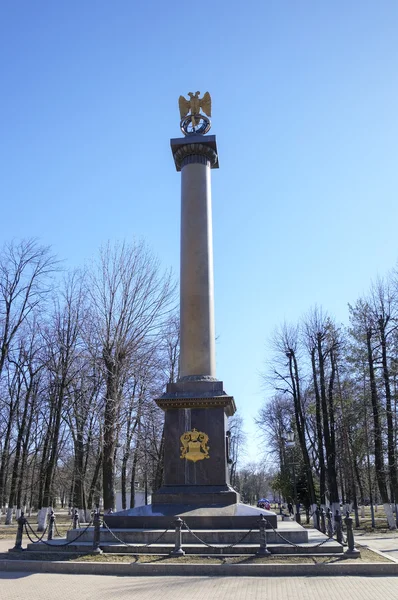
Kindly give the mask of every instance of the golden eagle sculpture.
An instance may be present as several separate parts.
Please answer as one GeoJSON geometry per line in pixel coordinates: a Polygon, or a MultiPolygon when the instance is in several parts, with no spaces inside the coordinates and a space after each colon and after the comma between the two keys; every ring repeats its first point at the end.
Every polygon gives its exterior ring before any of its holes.
{"type": "Polygon", "coordinates": [[[199,98],[200,92],[198,91],[194,93],[188,92],[189,100],[180,94],[179,101],[179,106],[181,121],[181,128],[184,134],[184,135],[208,133],[207,132],[211,127],[210,120],[200,113],[201,109],[208,117],[211,117],[211,97],[208,91],[205,93],[202,98],[199,98]],[[190,114],[187,118],[188,112],[190,114]]]}

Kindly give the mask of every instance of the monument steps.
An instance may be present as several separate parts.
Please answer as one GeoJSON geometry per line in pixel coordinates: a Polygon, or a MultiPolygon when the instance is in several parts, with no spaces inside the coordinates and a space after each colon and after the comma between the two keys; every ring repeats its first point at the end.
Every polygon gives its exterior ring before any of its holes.
{"type": "MultiPolygon", "coordinates": [[[[197,543],[197,535],[204,543],[215,544],[228,544],[237,543],[241,540],[246,544],[255,544],[259,543],[260,535],[258,528],[255,528],[249,534],[248,529],[214,529],[210,530],[202,529],[191,529],[192,532],[185,530],[181,532],[183,544],[197,543]],[[243,541],[243,536],[246,536],[243,541]]],[[[115,543],[115,536],[126,543],[135,544],[147,544],[155,542],[163,532],[162,543],[174,543],[175,539],[174,527],[170,527],[170,530],[165,533],[163,529],[138,529],[116,528],[112,529],[112,532],[105,528],[101,528],[101,543],[106,542],[115,543]]],[[[280,526],[276,532],[272,530],[266,530],[266,535],[267,543],[284,543],[280,536],[281,535],[292,543],[300,544],[308,542],[308,530],[295,523],[290,522],[280,526]]],[[[79,536],[79,541],[91,541],[93,537],[93,529],[92,527],[82,534],[79,529],[75,530],[70,530],[67,535],[67,540],[72,541],[79,536]]]]}
{"type": "MultiPolygon", "coordinates": [[[[259,550],[261,536],[258,528],[251,531],[241,529],[215,530],[198,529],[190,531],[182,530],[182,547],[186,554],[215,555],[255,555],[259,550]],[[232,543],[234,547],[226,547],[232,543]],[[200,543],[198,537],[204,543],[200,543]]],[[[266,530],[267,549],[273,554],[294,555],[342,554],[343,546],[334,540],[328,540],[327,536],[314,529],[307,529],[294,522],[284,522],[279,524],[278,531],[266,530]]],[[[127,554],[155,554],[168,555],[173,551],[175,542],[175,533],[172,528],[166,532],[160,529],[115,529],[111,532],[106,528],[101,528],[100,541],[100,546],[104,553],[127,554]]],[[[56,539],[51,542],[29,544],[27,550],[33,552],[52,552],[59,553],[63,552],[83,554],[89,553],[92,545],[93,535],[93,527],[83,531],[78,529],[68,531],[66,539],[56,539]],[[65,546],[66,541],[70,544],[65,546]]]]}

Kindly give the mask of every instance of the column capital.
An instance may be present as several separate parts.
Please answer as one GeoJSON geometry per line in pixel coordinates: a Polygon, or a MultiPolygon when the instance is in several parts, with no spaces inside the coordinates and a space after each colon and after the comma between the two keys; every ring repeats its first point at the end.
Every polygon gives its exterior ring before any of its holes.
{"type": "Polygon", "coordinates": [[[216,140],[216,136],[210,136],[196,135],[194,136],[188,136],[184,138],[178,138],[170,140],[171,147],[176,168],[178,172],[187,164],[198,163],[207,164],[212,168],[219,168],[216,140]]]}

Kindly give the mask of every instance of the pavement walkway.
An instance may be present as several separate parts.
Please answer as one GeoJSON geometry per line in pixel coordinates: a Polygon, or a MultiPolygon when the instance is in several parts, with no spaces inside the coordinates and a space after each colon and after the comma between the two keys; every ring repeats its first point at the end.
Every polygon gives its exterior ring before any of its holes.
{"type": "Polygon", "coordinates": [[[10,539],[12,538],[8,539],[0,539],[0,552],[7,552],[10,548],[14,547],[15,543],[15,539],[10,539]]]}
{"type": "MultiPolygon", "coordinates": [[[[121,600],[138,597],[142,600],[188,600],[191,596],[209,598],[213,600],[292,600],[318,600],[322,597],[332,600],[339,600],[343,597],[348,597],[352,600],[384,600],[398,597],[398,578],[386,576],[376,577],[357,576],[309,577],[245,577],[193,576],[185,577],[167,576],[140,576],[136,577],[105,575],[85,575],[12,572],[0,572],[0,600],[63,600],[107,600],[114,598],[121,600]]],[[[356,542],[384,552],[393,558],[398,559],[398,532],[382,534],[360,534],[356,536],[356,542]]],[[[0,540],[0,552],[4,552],[14,545],[14,539],[0,540]]]]}
{"type": "Polygon", "coordinates": [[[294,600],[317,600],[321,597],[331,600],[340,600],[344,597],[348,597],[352,600],[384,600],[397,597],[398,582],[396,577],[316,577],[312,578],[220,577],[138,577],[133,578],[112,576],[9,573],[0,573],[0,600],[51,600],[55,599],[60,600],[108,600],[114,598],[121,600],[135,598],[142,600],[186,600],[193,597],[204,597],[213,600],[294,600]]]}
{"type": "MultiPolygon", "coordinates": [[[[361,545],[367,546],[371,549],[380,551],[397,561],[398,561],[398,531],[385,533],[377,533],[377,532],[366,534],[355,534],[355,542],[361,545]]],[[[398,589],[397,591],[397,597],[398,595],[398,589]]]]}

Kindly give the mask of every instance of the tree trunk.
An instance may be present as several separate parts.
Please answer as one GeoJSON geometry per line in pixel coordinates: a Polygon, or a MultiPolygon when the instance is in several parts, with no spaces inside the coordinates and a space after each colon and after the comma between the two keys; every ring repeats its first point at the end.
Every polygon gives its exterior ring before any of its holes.
{"type": "Polygon", "coordinates": [[[8,466],[9,460],[10,442],[13,423],[14,415],[14,405],[10,403],[10,407],[9,416],[6,429],[4,440],[3,450],[1,458],[0,467],[0,506],[5,506],[6,502],[6,486],[8,466]]]}
{"type": "Polygon", "coordinates": [[[388,461],[390,480],[391,500],[393,503],[398,501],[398,484],[396,462],[394,438],[394,431],[392,407],[392,399],[390,381],[390,377],[387,356],[387,347],[386,326],[389,318],[384,319],[380,316],[379,321],[379,330],[382,353],[383,377],[385,390],[386,406],[387,428],[387,449],[388,461]]]}
{"type": "Polygon", "coordinates": [[[318,332],[317,339],[317,349],[319,370],[320,386],[320,392],[323,421],[323,431],[326,455],[327,473],[327,477],[329,492],[329,500],[332,505],[339,502],[337,483],[337,476],[335,462],[334,427],[333,389],[335,370],[334,360],[331,360],[331,373],[329,383],[329,388],[328,399],[326,392],[325,369],[324,357],[322,345],[322,334],[318,332]]]}
{"type": "Polygon", "coordinates": [[[311,505],[315,505],[316,501],[315,486],[314,486],[312,469],[309,457],[305,436],[305,421],[302,410],[301,401],[300,384],[298,368],[296,357],[293,350],[291,348],[286,354],[289,360],[289,369],[293,392],[296,427],[306,472],[308,491],[311,505]]]}
{"type": "Polygon", "coordinates": [[[122,508],[124,511],[127,507],[126,498],[127,474],[127,464],[130,453],[126,452],[123,457],[122,461],[121,476],[121,490],[122,508]]]}
{"type": "Polygon", "coordinates": [[[138,462],[138,454],[139,442],[137,438],[137,443],[134,451],[131,471],[130,488],[130,508],[133,508],[135,505],[135,488],[136,470],[138,462]]]}
{"type": "MultiPolygon", "coordinates": [[[[382,436],[379,409],[379,403],[376,384],[373,353],[371,342],[372,335],[372,331],[369,327],[366,334],[367,344],[367,351],[369,372],[372,408],[373,415],[374,435],[374,449],[376,476],[379,490],[383,505],[386,507],[390,505],[388,495],[384,467],[383,453],[382,436]]],[[[387,508],[386,512],[389,527],[393,529],[397,527],[387,508]]]]}
{"type": "Polygon", "coordinates": [[[118,397],[116,375],[112,364],[107,365],[108,371],[104,417],[103,442],[103,488],[104,510],[108,512],[114,510],[116,505],[115,482],[115,462],[117,417],[118,413],[117,404],[118,397]]]}
{"type": "Polygon", "coordinates": [[[316,404],[316,423],[317,443],[317,447],[319,466],[319,471],[320,499],[321,504],[325,504],[325,485],[326,481],[325,464],[323,444],[322,425],[321,408],[321,404],[317,377],[315,357],[315,348],[311,352],[311,359],[313,379],[314,388],[316,404]]]}
{"type": "Polygon", "coordinates": [[[94,500],[97,488],[98,488],[98,481],[101,468],[102,464],[102,452],[99,452],[94,471],[93,476],[91,483],[90,488],[88,499],[88,507],[89,509],[93,508],[94,500]]]}
{"type": "Polygon", "coordinates": [[[83,434],[78,423],[78,429],[76,433],[75,446],[74,476],[75,486],[74,484],[73,502],[73,506],[81,511],[84,511],[84,516],[87,508],[84,485],[84,445],[83,434]]]}

